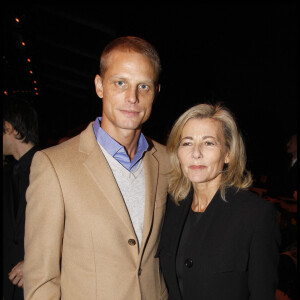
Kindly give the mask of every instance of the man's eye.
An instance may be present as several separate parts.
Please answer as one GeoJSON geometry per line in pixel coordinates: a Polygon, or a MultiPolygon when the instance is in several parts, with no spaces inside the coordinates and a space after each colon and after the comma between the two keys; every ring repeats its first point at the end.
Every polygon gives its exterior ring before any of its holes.
{"type": "Polygon", "coordinates": [[[148,85],[144,84],[141,84],[140,83],[139,88],[144,91],[149,90],[150,87],[148,85]]]}
{"type": "Polygon", "coordinates": [[[122,81],[117,81],[116,84],[117,86],[121,87],[125,85],[126,84],[122,81]]]}

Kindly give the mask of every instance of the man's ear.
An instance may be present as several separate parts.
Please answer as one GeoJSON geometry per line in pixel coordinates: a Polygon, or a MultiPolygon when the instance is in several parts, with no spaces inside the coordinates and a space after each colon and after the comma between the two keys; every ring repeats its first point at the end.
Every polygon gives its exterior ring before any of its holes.
{"type": "Polygon", "coordinates": [[[10,135],[14,133],[15,130],[11,123],[10,123],[6,121],[4,121],[4,127],[5,133],[10,135]]]}
{"type": "Polygon", "coordinates": [[[97,74],[95,77],[94,81],[95,85],[96,94],[97,94],[99,98],[103,98],[103,86],[102,82],[103,80],[100,75],[97,74]]]}
{"type": "Polygon", "coordinates": [[[155,103],[158,95],[161,89],[161,85],[159,84],[158,83],[155,87],[155,91],[153,103],[155,103]]]}
{"type": "Polygon", "coordinates": [[[159,84],[158,83],[157,88],[156,94],[158,94],[160,92],[161,88],[161,84],[159,84]]]}

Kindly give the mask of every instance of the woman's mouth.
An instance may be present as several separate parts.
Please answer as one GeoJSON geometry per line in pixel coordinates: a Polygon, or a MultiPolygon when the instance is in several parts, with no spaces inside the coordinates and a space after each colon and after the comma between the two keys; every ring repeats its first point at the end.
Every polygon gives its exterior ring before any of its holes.
{"type": "Polygon", "coordinates": [[[202,170],[206,168],[206,166],[202,165],[190,165],[189,168],[193,170],[202,170]]]}

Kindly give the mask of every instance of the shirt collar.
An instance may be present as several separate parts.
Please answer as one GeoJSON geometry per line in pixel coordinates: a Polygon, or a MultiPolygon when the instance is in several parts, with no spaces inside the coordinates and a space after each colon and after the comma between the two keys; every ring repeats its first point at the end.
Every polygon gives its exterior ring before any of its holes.
{"type": "Polygon", "coordinates": [[[144,153],[149,147],[148,143],[144,135],[141,133],[139,137],[137,147],[137,151],[131,163],[129,157],[126,152],[125,147],[120,144],[101,128],[102,117],[97,117],[93,124],[93,128],[97,142],[113,157],[120,163],[129,171],[133,171],[142,157],[144,153]]]}

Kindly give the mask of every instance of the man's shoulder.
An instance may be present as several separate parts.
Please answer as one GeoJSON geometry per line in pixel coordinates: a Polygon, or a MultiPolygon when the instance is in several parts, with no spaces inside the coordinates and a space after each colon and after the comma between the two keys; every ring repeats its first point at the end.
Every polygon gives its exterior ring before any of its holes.
{"type": "Polygon", "coordinates": [[[80,152],[79,149],[80,140],[80,136],[76,136],[60,144],[47,148],[41,150],[36,152],[33,158],[32,163],[32,167],[37,168],[45,168],[51,165],[56,171],[61,170],[68,170],[76,168],[86,159],[85,153],[80,152]]]}
{"type": "Polygon", "coordinates": [[[79,140],[79,135],[76,136],[71,138],[60,144],[55,145],[47,148],[42,149],[41,151],[49,155],[57,154],[67,152],[73,149],[74,149],[78,148],[79,140]]]}
{"type": "Polygon", "coordinates": [[[148,137],[146,137],[146,139],[149,145],[149,149],[147,150],[152,150],[153,148],[157,151],[166,152],[166,146],[148,137]]]}
{"type": "Polygon", "coordinates": [[[243,215],[243,211],[245,216],[252,216],[253,220],[254,220],[262,213],[266,210],[275,211],[275,207],[273,203],[272,203],[252,192],[246,189],[240,189],[233,188],[229,189],[228,198],[232,209],[237,210],[239,214],[243,215]]]}
{"type": "Polygon", "coordinates": [[[168,156],[166,148],[166,146],[152,139],[148,138],[147,139],[149,145],[148,152],[150,152],[154,154],[154,156],[160,158],[164,160],[168,160],[168,156]]]}
{"type": "Polygon", "coordinates": [[[62,143],[48,148],[45,148],[35,153],[34,159],[41,159],[46,158],[52,162],[52,164],[56,166],[61,165],[66,165],[81,161],[85,158],[85,154],[80,151],[80,134],[62,143]]]}
{"type": "MultiPolygon", "coordinates": [[[[68,153],[70,154],[76,152],[81,151],[80,146],[80,145],[87,146],[85,145],[90,144],[94,145],[96,142],[96,140],[90,124],[88,127],[81,132],[75,136],[67,140],[62,143],[42,150],[45,154],[52,156],[53,155],[65,155],[63,154],[68,153]]],[[[82,150],[84,153],[85,151],[84,146],[82,150]]]]}
{"type": "Polygon", "coordinates": [[[166,150],[166,146],[152,139],[148,138],[147,139],[149,146],[148,150],[148,154],[152,154],[157,160],[162,171],[163,169],[166,174],[168,172],[170,168],[169,155],[168,155],[166,150]]]}

